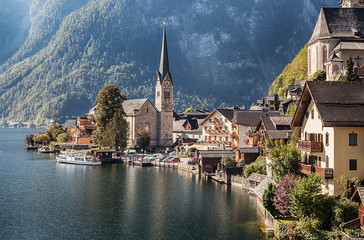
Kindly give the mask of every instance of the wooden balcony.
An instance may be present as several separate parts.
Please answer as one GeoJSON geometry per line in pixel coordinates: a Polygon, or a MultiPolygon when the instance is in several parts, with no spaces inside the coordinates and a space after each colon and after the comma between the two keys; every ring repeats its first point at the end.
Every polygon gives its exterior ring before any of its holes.
{"type": "Polygon", "coordinates": [[[299,167],[299,171],[302,173],[307,175],[311,173],[312,171],[313,173],[313,166],[308,164],[300,163],[299,167]]]}
{"type": "Polygon", "coordinates": [[[230,134],[229,130],[206,130],[206,133],[212,135],[226,135],[230,134]]]}
{"type": "Polygon", "coordinates": [[[323,179],[329,179],[333,178],[333,169],[331,168],[323,168],[315,166],[314,165],[315,173],[320,175],[323,179]]]}
{"type": "Polygon", "coordinates": [[[303,141],[299,141],[298,144],[298,146],[299,150],[303,151],[312,152],[323,152],[323,142],[304,141],[303,141]]]}
{"type": "Polygon", "coordinates": [[[307,175],[311,173],[315,173],[320,175],[323,179],[326,179],[333,178],[333,169],[331,168],[323,168],[316,166],[308,164],[300,163],[299,168],[300,172],[307,175]]]}

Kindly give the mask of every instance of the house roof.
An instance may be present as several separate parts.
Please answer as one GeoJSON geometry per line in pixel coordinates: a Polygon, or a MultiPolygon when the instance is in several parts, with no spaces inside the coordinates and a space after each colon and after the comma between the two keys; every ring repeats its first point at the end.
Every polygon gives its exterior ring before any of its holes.
{"type": "Polygon", "coordinates": [[[364,8],[322,8],[319,15],[316,25],[311,38],[308,43],[309,44],[319,39],[336,38],[362,38],[364,35],[364,8]]]}
{"type": "Polygon", "coordinates": [[[292,92],[296,91],[302,87],[299,85],[290,85],[287,87],[287,91],[290,92],[292,92]]]}
{"type": "MultiPolygon", "coordinates": [[[[137,110],[139,111],[148,100],[149,102],[151,101],[147,98],[143,99],[137,99],[125,100],[122,105],[126,115],[128,116],[132,116],[134,115],[134,111],[137,110]]],[[[153,104],[151,104],[153,107],[154,108],[153,104]]]]}
{"type": "Polygon", "coordinates": [[[333,50],[334,51],[336,52],[342,50],[353,50],[357,51],[360,50],[364,50],[364,42],[356,41],[340,41],[333,50]]]}
{"type": "Polygon", "coordinates": [[[261,117],[266,116],[277,116],[281,114],[277,111],[261,111],[247,110],[245,111],[236,111],[234,114],[234,120],[235,124],[249,126],[257,126],[257,125],[259,122],[261,117]]]}
{"type": "Polygon", "coordinates": [[[260,183],[254,190],[255,194],[256,192],[257,197],[262,200],[263,199],[263,195],[266,188],[267,189],[269,183],[273,183],[271,184],[276,185],[276,184],[273,180],[273,179],[268,177],[266,178],[260,182],[260,183]]]}
{"type": "MultiPolygon", "coordinates": [[[[266,96],[263,98],[267,101],[274,101],[274,98],[276,97],[272,96],[266,96]]],[[[281,96],[278,96],[279,101],[283,101],[285,99],[281,96]]]]}
{"type": "Polygon", "coordinates": [[[266,140],[267,139],[289,139],[291,135],[292,130],[269,130],[264,132],[266,140]]]}
{"type": "Polygon", "coordinates": [[[352,197],[351,196],[351,201],[354,201],[352,200],[357,199],[356,197],[357,195],[360,199],[360,201],[364,203],[364,187],[357,187],[352,197]]]}
{"type": "Polygon", "coordinates": [[[313,100],[318,110],[324,126],[359,126],[364,127],[364,82],[332,82],[328,81],[322,82],[318,82],[308,81],[305,86],[297,109],[292,122],[292,126],[301,126],[306,112],[311,100],[313,100]]]}
{"type": "Polygon", "coordinates": [[[222,158],[223,156],[228,157],[235,157],[235,153],[233,151],[225,150],[203,150],[199,151],[201,158],[222,158]]]}
{"type": "Polygon", "coordinates": [[[213,116],[218,112],[227,119],[228,119],[231,123],[233,119],[234,109],[216,109],[213,111],[204,119],[203,120],[200,124],[201,125],[202,125],[206,122],[213,116]]]}
{"type": "Polygon", "coordinates": [[[255,146],[251,147],[239,148],[239,152],[242,153],[259,153],[259,151],[258,146],[255,146]]]}
{"type": "Polygon", "coordinates": [[[260,183],[261,182],[269,176],[257,173],[252,173],[247,179],[248,181],[252,181],[260,183]]]}

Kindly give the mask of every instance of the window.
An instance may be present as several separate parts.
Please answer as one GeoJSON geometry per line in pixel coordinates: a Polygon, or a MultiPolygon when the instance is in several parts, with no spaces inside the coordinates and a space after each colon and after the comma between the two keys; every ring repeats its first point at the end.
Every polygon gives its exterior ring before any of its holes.
{"type": "Polygon", "coordinates": [[[314,108],[312,108],[311,115],[311,119],[314,119],[314,108]]]}
{"type": "Polygon", "coordinates": [[[170,92],[169,91],[165,91],[164,94],[165,99],[166,98],[170,98],[170,92]]]}
{"type": "Polygon", "coordinates": [[[327,147],[329,144],[329,133],[326,133],[325,138],[325,143],[327,147]]]}
{"type": "Polygon", "coordinates": [[[311,50],[309,50],[308,57],[308,73],[311,74],[311,50]]]}
{"type": "Polygon", "coordinates": [[[158,90],[157,95],[158,98],[160,96],[160,92],[158,90]]]}
{"type": "Polygon", "coordinates": [[[349,134],[349,145],[352,146],[356,146],[357,144],[357,135],[356,133],[353,133],[349,134]]]}
{"type": "Polygon", "coordinates": [[[146,109],[147,113],[149,113],[149,108],[146,109]]]}
{"type": "Polygon", "coordinates": [[[325,46],[324,45],[322,49],[323,59],[322,57],[323,61],[323,65],[326,61],[327,59],[327,47],[325,46]]]}
{"type": "Polygon", "coordinates": [[[349,162],[349,170],[357,170],[357,160],[355,159],[350,159],[349,162]]]}

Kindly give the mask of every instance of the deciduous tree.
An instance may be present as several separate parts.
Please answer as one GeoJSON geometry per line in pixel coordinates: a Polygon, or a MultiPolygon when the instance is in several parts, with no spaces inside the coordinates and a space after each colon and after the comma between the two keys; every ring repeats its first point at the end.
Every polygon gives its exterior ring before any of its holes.
{"type": "Polygon", "coordinates": [[[291,204],[290,203],[290,198],[289,196],[294,185],[294,183],[297,178],[296,176],[292,175],[287,175],[283,177],[282,177],[280,182],[275,190],[275,194],[273,198],[273,203],[276,209],[277,209],[277,213],[282,217],[288,217],[290,216],[290,212],[289,208],[291,204]]]}
{"type": "Polygon", "coordinates": [[[146,150],[150,145],[150,137],[147,131],[143,129],[141,131],[140,129],[136,135],[134,145],[137,149],[146,150]]]}
{"type": "Polygon", "coordinates": [[[105,130],[108,123],[110,123],[113,118],[115,114],[119,109],[123,109],[122,106],[122,102],[126,99],[125,95],[121,93],[119,88],[115,85],[113,84],[109,84],[111,85],[107,85],[101,90],[100,90],[95,101],[96,105],[97,112],[96,121],[98,127],[99,127],[103,130],[105,130]]]}

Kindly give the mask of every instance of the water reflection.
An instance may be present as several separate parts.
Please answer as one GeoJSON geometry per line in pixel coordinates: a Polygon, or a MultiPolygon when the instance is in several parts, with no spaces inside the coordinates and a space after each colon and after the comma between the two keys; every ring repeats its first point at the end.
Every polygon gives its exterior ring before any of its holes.
{"type": "Polygon", "coordinates": [[[2,180],[0,187],[0,235],[2,239],[192,239],[263,239],[264,235],[259,230],[255,198],[238,188],[213,182],[197,175],[175,169],[153,168],[144,168],[118,164],[90,166],[59,164],[51,157],[45,155],[22,151],[23,141],[27,132],[4,132],[0,128],[0,150],[5,149],[0,156],[0,169],[2,180]],[[7,142],[6,136],[13,140],[7,142]]]}

